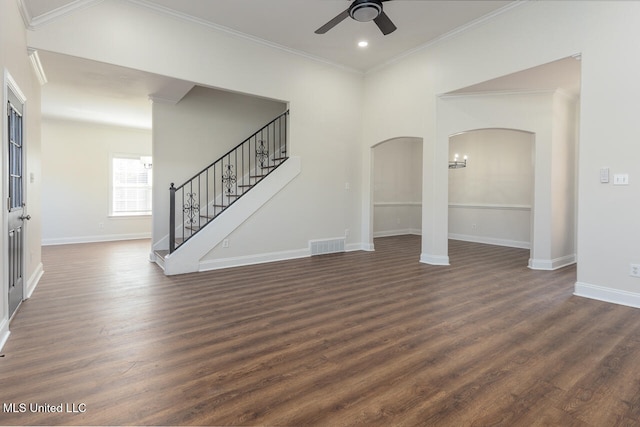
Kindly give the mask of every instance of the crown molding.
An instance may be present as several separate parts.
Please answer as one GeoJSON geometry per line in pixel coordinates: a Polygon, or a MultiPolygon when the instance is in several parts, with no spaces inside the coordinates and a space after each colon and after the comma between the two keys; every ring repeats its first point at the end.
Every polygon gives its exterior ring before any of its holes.
{"type": "Polygon", "coordinates": [[[31,14],[28,8],[24,2],[24,0],[17,0],[17,2],[20,14],[22,18],[25,28],[29,30],[33,30],[34,29],[31,25],[31,23],[32,19],[31,14]]]}
{"type": "Polygon", "coordinates": [[[194,23],[200,25],[228,34],[232,36],[250,41],[314,61],[350,72],[363,75],[363,71],[356,69],[315,56],[302,51],[297,50],[251,35],[190,15],[156,4],[148,0],[125,0],[128,2],[184,21],[194,23]]]}
{"type": "Polygon", "coordinates": [[[40,84],[40,85],[45,85],[48,81],[38,54],[38,52],[36,49],[28,48],[28,56],[33,69],[40,84]]]}
{"type": "Polygon", "coordinates": [[[449,99],[475,97],[498,96],[536,95],[550,95],[557,94],[566,97],[566,98],[574,101],[580,98],[579,94],[574,94],[562,88],[557,88],[555,89],[542,89],[520,90],[500,90],[490,91],[492,90],[473,92],[468,92],[448,93],[438,94],[437,97],[444,100],[449,99]]]}
{"type": "Polygon", "coordinates": [[[436,96],[440,99],[451,99],[472,97],[495,96],[503,96],[526,95],[550,95],[560,91],[557,89],[533,89],[531,90],[504,90],[469,92],[447,93],[439,94],[436,96]]]}
{"type": "Polygon", "coordinates": [[[31,13],[23,0],[17,0],[19,5],[19,9],[27,30],[37,30],[41,27],[59,18],[75,12],[82,9],[93,6],[100,3],[105,0],[75,0],[60,7],[38,16],[33,17],[31,13]]]}

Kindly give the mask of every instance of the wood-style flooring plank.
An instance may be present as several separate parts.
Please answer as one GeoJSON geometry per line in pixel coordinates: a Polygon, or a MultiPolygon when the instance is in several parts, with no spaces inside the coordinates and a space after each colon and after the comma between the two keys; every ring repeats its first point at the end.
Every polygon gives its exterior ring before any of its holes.
{"type": "Polygon", "coordinates": [[[12,333],[0,359],[0,425],[300,425],[557,426],[640,425],[640,310],[572,296],[576,269],[570,266],[556,271],[535,271],[527,268],[529,251],[457,241],[450,241],[450,267],[419,264],[420,238],[414,235],[375,239],[376,252],[354,252],[169,277],[148,260],[149,240],[43,247],[45,274],[31,299],[23,304],[11,324],[12,333]],[[82,407],[81,412],[10,412],[11,404],[63,405],[63,409],[82,407]]]}

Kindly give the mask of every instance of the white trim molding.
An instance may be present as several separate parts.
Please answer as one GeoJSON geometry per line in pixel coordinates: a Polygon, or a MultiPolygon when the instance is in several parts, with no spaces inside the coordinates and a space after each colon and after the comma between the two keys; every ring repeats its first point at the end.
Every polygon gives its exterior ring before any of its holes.
{"type": "Polygon", "coordinates": [[[471,204],[449,203],[449,208],[474,209],[506,210],[531,211],[531,205],[501,204],[471,204]]]}
{"type": "Polygon", "coordinates": [[[622,305],[636,308],[640,308],[640,294],[621,290],[580,282],[575,282],[574,295],[600,301],[622,305]]]}
{"type": "Polygon", "coordinates": [[[40,60],[38,52],[36,49],[28,48],[28,56],[33,69],[39,82],[41,86],[48,82],[44,69],[40,60]]]}
{"type": "Polygon", "coordinates": [[[424,253],[422,253],[420,257],[420,262],[425,264],[434,265],[446,266],[450,265],[448,256],[442,256],[432,255],[424,253]]]}
{"type": "Polygon", "coordinates": [[[418,201],[411,201],[405,202],[399,201],[401,202],[376,202],[374,203],[374,207],[390,207],[407,206],[411,206],[422,207],[422,203],[418,201]]]}
{"type": "Polygon", "coordinates": [[[40,27],[56,19],[74,12],[81,9],[92,6],[105,0],[74,0],[60,7],[40,15],[34,17],[26,4],[24,0],[17,0],[18,2],[20,12],[26,29],[29,30],[36,30],[40,27]]]}
{"type": "Polygon", "coordinates": [[[10,334],[9,327],[9,323],[8,319],[3,319],[1,320],[0,321],[0,351],[1,351],[8,339],[10,334]]]}
{"type": "Polygon", "coordinates": [[[516,248],[523,249],[530,249],[530,242],[524,241],[520,241],[481,236],[460,234],[453,233],[449,233],[448,238],[452,240],[456,240],[470,242],[500,246],[516,248]]]}
{"type": "MultiPolygon", "coordinates": [[[[304,258],[311,258],[311,252],[309,248],[275,252],[251,255],[208,260],[200,261],[199,272],[207,271],[251,265],[304,258]]],[[[360,251],[372,251],[373,249],[365,248],[366,245],[356,243],[345,245],[345,252],[360,251]]]]}
{"type": "Polygon", "coordinates": [[[573,254],[568,255],[550,260],[536,259],[530,258],[528,264],[528,268],[535,270],[554,270],[568,266],[576,263],[576,256],[577,255],[573,254]]]}
{"type": "Polygon", "coordinates": [[[25,292],[24,299],[30,298],[44,273],[43,264],[39,263],[35,271],[30,277],[27,282],[27,286],[25,292]]]}
{"type": "Polygon", "coordinates": [[[147,232],[145,233],[117,234],[105,235],[84,236],[60,238],[42,239],[42,246],[49,246],[71,244],[106,242],[128,240],[151,239],[151,232],[147,232]]]}
{"type": "Polygon", "coordinates": [[[406,228],[408,229],[403,229],[389,230],[374,232],[374,238],[383,237],[388,237],[406,235],[415,235],[422,236],[422,230],[420,229],[406,228]]]}
{"type": "Polygon", "coordinates": [[[217,259],[213,259],[202,261],[200,261],[198,271],[201,272],[221,269],[235,267],[266,263],[280,261],[291,260],[301,258],[306,258],[311,256],[310,250],[307,247],[306,249],[292,250],[268,253],[217,259]]]}

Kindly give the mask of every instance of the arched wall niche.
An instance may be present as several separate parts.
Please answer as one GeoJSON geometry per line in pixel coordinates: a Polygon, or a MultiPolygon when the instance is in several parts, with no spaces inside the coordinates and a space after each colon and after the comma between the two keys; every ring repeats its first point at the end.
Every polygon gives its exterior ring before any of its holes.
{"type": "Polygon", "coordinates": [[[370,148],[371,162],[370,174],[371,190],[369,242],[371,250],[373,247],[373,238],[387,236],[411,234],[420,235],[422,230],[421,221],[422,200],[421,200],[423,176],[422,157],[422,138],[404,136],[387,139],[376,144],[370,148]]]}

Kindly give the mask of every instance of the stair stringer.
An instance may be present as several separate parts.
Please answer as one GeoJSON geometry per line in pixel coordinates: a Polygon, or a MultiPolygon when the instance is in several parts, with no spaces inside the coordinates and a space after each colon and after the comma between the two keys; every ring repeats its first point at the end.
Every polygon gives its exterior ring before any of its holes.
{"type": "Polygon", "coordinates": [[[301,172],[301,162],[300,157],[291,156],[257,184],[255,188],[245,194],[226,209],[209,224],[192,237],[175,251],[164,258],[164,271],[166,275],[172,275],[197,272],[202,258],[257,211],[269,200],[279,192],[301,172]]]}

